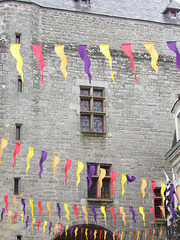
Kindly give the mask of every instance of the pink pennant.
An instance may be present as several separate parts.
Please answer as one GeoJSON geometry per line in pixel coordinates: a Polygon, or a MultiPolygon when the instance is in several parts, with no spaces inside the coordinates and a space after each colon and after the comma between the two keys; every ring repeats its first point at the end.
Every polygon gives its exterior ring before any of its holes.
{"type": "Polygon", "coordinates": [[[151,181],[152,185],[153,199],[154,201],[156,196],[156,194],[155,196],[154,190],[156,187],[156,182],[152,180],[151,181]]]}
{"type": "Polygon", "coordinates": [[[99,239],[101,239],[102,231],[103,230],[100,230],[99,239]]]}
{"type": "Polygon", "coordinates": [[[41,203],[42,205],[42,201],[38,201],[38,206],[40,210],[39,215],[40,213],[41,219],[42,217],[42,211],[43,209],[41,203]]]}
{"type": "Polygon", "coordinates": [[[120,232],[118,230],[117,239],[118,240],[119,238],[120,232]]]}
{"type": "Polygon", "coordinates": [[[82,238],[83,228],[81,228],[81,240],[82,240],[82,238]]]}
{"type": "Polygon", "coordinates": [[[68,159],[66,159],[66,165],[64,170],[65,174],[65,185],[66,187],[66,183],[68,178],[67,172],[70,168],[72,164],[72,160],[68,159]]]}
{"type": "Polygon", "coordinates": [[[135,230],[133,234],[133,239],[132,240],[136,239],[135,238],[136,232],[135,230]]]}
{"type": "Polygon", "coordinates": [[[16,164],[16,156],[21,150],[21,144],[16,142],[15,145],[15,149],[13,153],[13,156],[14,160],[12,166],[14,171],[14,167],[16,164]]]}
{"type": "Polygon", "coordinates": [[[114,224],[116,227],[115,216],[114,207],[110,207],[110,210],[113,216],[114,224]]]}
{"type": "Polygon", "coordinates": [[[149,207],[150,210],[153,214],[154,220],[155,225],[156,224],[155,215],[154,208],[153,207],[149,207]]]}
{"type": "Polygon", "coordinates": [[[41,219],[39,219],[38,222],[38,229],[37,229],[39,232],[39,227],[41,223],[41,219]]]}
{"type": "MultiPolygon", "coordinates": [[[[135,72],[134,63],[134,59],[131,49],[131,44],[122,44],[122,48],[125,54],[129,57],[130,57],[131,61],[131,67],[134,72],[135,73],[135,72]]],[[[136,74],[135,74],[135,79],[137,83],[137,79],[136,74]]]]}
{"type": "Polygon", "coordinates": [[[117,175],[116,172],[112,171],[111,172],[111,181],[110,179],[111,187],[111,193],[113,196],[114,189],[114,185],[113,184],[116,179],[117,175]]]}
{"type": "Polygon", "coordinates": [[[78,218],[79,212],[77,208],[77,205],[74,205],[74,210],[76,213],[76,218],[78,221],[79,223],[79,216],[78,218]]]}
{"type": "Polygon", "coordinates": [[[6,212],[8,212],[8,204],[9,206],[8,200],[8,196],[4,196],[5,208],[6,212]]]}
{"type": "Polygon", "coordinates": [[[14,220],[13,224],[15,224],[15,219],[17,218],[18,214],[16,211],[14,215],[14,220]]]}
{"type": "Polygon", "coordinates": [[[149,230],[149,240],[151,240],[151,230],[149,230]]]}
{"type": "Polygon", "coordinates": [[[60,238],[62,235],[63,225],[61,223],[60,234],[60,238]]]}
{"type": "Polygon", "coordinates": [[[45,65],[43,56],[42,55],[42,49],[43,45],[33,45],[33,52],[35,57],[39,60],[40,64],[40,69],[42,73],[42,79],[41,77],[42,83],[43,85],[43,70],[45,65]]]}

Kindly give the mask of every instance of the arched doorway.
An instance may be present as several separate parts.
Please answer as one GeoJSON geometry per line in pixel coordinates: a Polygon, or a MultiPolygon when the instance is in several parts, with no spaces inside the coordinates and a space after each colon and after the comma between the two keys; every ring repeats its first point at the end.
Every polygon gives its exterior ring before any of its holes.
{"type": "Polygon", "coordinates": [[[102,239],[102,240],[106,239],[111,240],[113,239],[113,233],[107,229],[101,226],[96,225],[92,224],[78,224],[80,225],[75,225],[71,227],[68,228],[67,233],[64,228],[63,231],[61,238],[59,232],[53,240],[95,240],[95,239],[97,240],[102,239]]]}

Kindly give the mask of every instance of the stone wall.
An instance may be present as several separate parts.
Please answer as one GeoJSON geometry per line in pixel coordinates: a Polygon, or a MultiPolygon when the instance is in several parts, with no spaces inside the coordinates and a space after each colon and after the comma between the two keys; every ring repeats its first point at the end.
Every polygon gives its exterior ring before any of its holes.
{"type": "MultiPolygon", "coordinates": [[[[85,223],[82,205],[87,205],[89,223],[95,223],[90,209],[92,204],[97,207],[97,214],[98,225],[104,226],[104,219],[99,206],[105,205],[107,213],[107,228],[111,231],[136,229],[138,231],[155,228],[152,215],[149,210],[149,206],[153,206],[153,201],[151,187],[151,180],[155,180],[158,187],[165,178],[162,172],[163,168],[171,177],[170,167],[165,160],[164,155],[171,147],[174,128],[174,123],[170,110],[178,95],[179,79],[179,73],[175,61],[175,55],[167,48],[166,41],[178,40],[180,36],[179,26],[118,18],[109,17],[43,8],[30,4],[6,1],[0,3],[0,23],[1,45],[0,78],[1,109],[0,114],[0,137],[8,138],[8,147],[3,150],[2,163],[0,167],[1,182],[0,187],[0,208],[4,208],[4,194],[9,196],[9,209],[14,213],[13,196],[13,177],[20,177],[20,193],[17,197],[17,214],[23,213],[20,199],[25,197],[27,206],[27,214],[31,215],[29,203],[29,199],[34,199],[34,214],[36,221],[34,232],[31,232],[31,225],[25,230],[25,223],[21,224],[19,215],[13,226],[13,217],[6,223],[6,214],[0,226],[0,239],[15,239],[18,234],[22,235],[23,239],[42,239],[42,227],[39,233],[36,230],[39,213],[37,203],[40,199],[43,204],[43,220],[49,220],[46,202],[50,201],[52,205],[52,215],[51,220],[54,224],[58,221],[56,202],[59,202],[62,209],[60,223],[70,226],[77,224],[73,204],[78,204],[80,215],[80,224],[85,223]],[[77,50],[77,44],[87,44],[87,53],[91,60],[92,86],[105,87],[106,134],[100,135],[87,135],[80,132],[80,85],[89,86],[88,78],[84,71],[84,66],[77,50]],[[114,184],[115,190],[113,197],[113,202],[101,202],[91,203],[87,202],[87,162],[105,163],[112,164],[112,170],[117,172],[117,178],[114,184]],[[20,49],[24,64],[23,66],[24,80],[22,93],[17,92],[17,78],[16,61],[10,53],[10,44],[14,42],[15,33],[21,33],[22,45],[20,49]],[[68,75],[66,84],[60,69],[60,59],[54,51],[54,44],[65,44],[65,51],[68,61],[67,71],[68,75]],[[153,41],[155,47],[159,54],[158,65],[159,69],[158,78],[151,66],[151,58],[142,43],[153,41]],[[13,154],[15,143],[15,123],[22,124],[21,152],[17,157],[17,161],[14,171],[12,170],[13,154]],[[42,53],[45,61],[44,76],[44,83],[42,87],[38,60],[33,56],[32,44],[44,44],[42,53]],[[109,43],[113,62],[114,84],[111,79],[111,74],[108,60],[101,54],[98,45],[102,43],[109,43]],[[137,79],[137,84],[130,66],[130,59],[123,53],[121,43],[132,43],[132,51],[134,56],[137,79]],[[122,199],[121,173],[137,176],[137,181],[125,186],[125,193],[122,199]],[[72,166],[68,173],[69,178],[65,188],[64,183],[64,167],[66,158],[72,159],[72,166]],[[76,185],[76,173],[78,161],[83,162],[85,167],[81,175],[81,181],[77,190],[76,185]],[[39,180],[39,162],[42,150],[48,152],[48,157],[43,166],[44,170],[39,180]],[[148,184],[143,204],[140,190],[141,178],[146,178],[148,184]],[[27,176],[26,171],[28,147],[34,147],[34,155],[30,162],[30,168],[27,176]],[[54,182],[52,167],[54,153],[60,156],[60,162],[57,167],[54,182]],[[119,212],[120,205],[125,207],[127,225],[125,228],[119,212]],[[138,210],[139,206],[144,206],[146,217],[146,227],[143,226],[142,217],[138,210]],[[67,221],[63,203],[69,203],[70,221],[67,221]],[[135,208],[137,225],[135,224],[129,211],[130,205],[135,208]],[[115,206],[116,224],[115,228],[109,206],[115,206]]],[[[48,236],[48,227],[47,225],[45,239],[52,239],[53,235],[48,236]]]]}

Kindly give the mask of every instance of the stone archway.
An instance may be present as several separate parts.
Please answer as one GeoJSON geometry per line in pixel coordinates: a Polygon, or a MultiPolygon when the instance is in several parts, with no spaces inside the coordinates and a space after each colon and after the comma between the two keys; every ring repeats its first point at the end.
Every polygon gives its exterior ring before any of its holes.
{"type": "Polygon", "coordinates": [[[78,224],[80,225],[75,225],[68,228],[67,234],[66,236],[65,231],[64,229],[61,238],[59,232],[54,239],[53,237],[53,240],[90,240],[104,239],[104,234],[106,234],[106,238],[106,239],[111,240],[113,239],[113,233],[107,229],[101,226],[96,225],[92,224],[78,224]],[[75,231],[76,227],[78,229],[77,231],[77,235],[75,238],[75,231]],[[96,237],[94,237],[94,233],[96,229],[97,230],[96,237]],[[86,232],[87,234],[87,239],[86,236],[86,232]],[[105,232],[106,230],[106,233],[105,232]]]}

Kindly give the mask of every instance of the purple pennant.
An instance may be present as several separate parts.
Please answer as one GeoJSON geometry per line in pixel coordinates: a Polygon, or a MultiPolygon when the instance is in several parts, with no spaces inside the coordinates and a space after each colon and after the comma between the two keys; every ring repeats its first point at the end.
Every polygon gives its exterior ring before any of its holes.
{"type": "Polygon", "coordinates": [[[21,198],[21,202],[23,206],[23,207],[24,217],[25,215],[25,208],[26,204],[25,203],[25,199],[21,198]]]}
{"type": "Polygon", "coordinates": [[[91,62],[88,56],[87,57],[86,48],[88,46],[84,45],[77,45],[77,48],[79,52],[80,56],[84,62],[84,70],[87,74],[89,78],[89,83],[91,84],[92,77],[89,68],[90,70],[91,62]]]}
{"type": "Polygon", "coordinates": [[[2,223],[4,212],[5,214],[5,208],[2,208],[1,217],[1,221],[2,223]]]}
{"type": "Polygon", "coordinates": [[[132,182],[136,180],[136,177],[135,176],[131,176],[131,177],[128,175],[126,175],[127,180],[127,184],[132,182]]]}
{"type": "Polygon", "coordinates": [[[89,185],[88,187],[89,191],[92,184],[92,176],[94,175],[95,171],[95,166],[91,165],[89,167],[89,172],[88,177],[89,185]]]}
{"type": "Polygon", "coordinates": [[[90,230],[90,236],[92,240],[92,230],[90,230]]]}
{"type": "Polygon", "coordinates": [[[180,69],[180,54],[176,46],[176,41],[171,41],[167,42],[167,45],[171,51],[173,51],[176,55],[176,64],[179,69],[180,69]]]}
{"type": "Polygon", "coordinates": [[[61,209],[59,203],[55,203],[57,204],[58,211],[59,221],[60,219],[60,215],[61,209]]]}
{"type": "Polygon", "coordinates": [[[109,230],[108,235],[108,240],[110,240],[110,238],[111,232],[109,230]]]}
{"type": "Polygon", "coordinates": [[[41,158],[39,163],[40,169],[39,174],[39,178],[41,178],[41,175],[43,171],[43,166],[42,165],[45,161],[47,157],[47,152],[43,151],[42,152],[41,158]]]}
{"type": "Polygon", "coordinates": [[[123,240],[127,239],[126,238],[127,232],[126,230],[123,240]]]}
{"type": "Polygon", "coordinates": [[[158,240],[159,233],[157,228],[156,235],[158,240]]]}
{"type": "Polygon", "coordinates": [[[72,238],[73,230],[74,230],[72,226],[71,228],[70,233],[71,234],[71,238],[72,238]]]}
{"type": "Polygon", "coordinates": [[[170,206],[170,209],[172,213],[172,215],[175,221],[176,218],[175,217],[175,211],[173,207],[174,206],[170,206]]]}
{"type": "Polygon", "coordinates": [[[52,226],[52,222],[50,222],[49,229],[49,234],[50,236],[52,226]]]}
{"type": "Polygon", "coordinates": [[[97,214],[95,208],[95,206],[92,206],[91,209],[94,215],[94,219],[97,225],[97,218],[96,220],[97,214]]]}
{"type": "Polygon", "coordinates": [[[26,229],[28,227],[29,217],[30,216],[27,216],[26,221],[26,229]]]}
{"type": "Polygon", "coordinates": [[[169,195],[170,199],[170,205],[173,206],[174,199],[173,195],[175,192],[174,185],[172,184],[170,184],[170,191],[169,195]]]}
{"type": "Polygon", "coordinates": [[[143,231],[142,229],[140,236],[140,240],[143,240],[143,231]]]}
{"type": "Polygon", "coordinates": [[[132,214],[133,219],[136,224],[135,213],[133,207],[130,207],[129,209],[132,214]]]}

